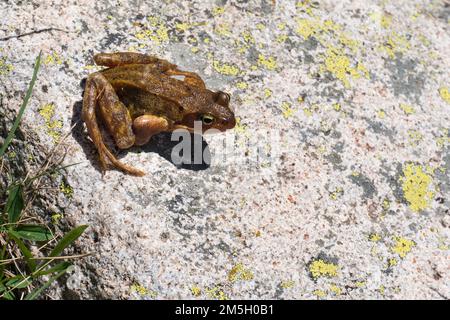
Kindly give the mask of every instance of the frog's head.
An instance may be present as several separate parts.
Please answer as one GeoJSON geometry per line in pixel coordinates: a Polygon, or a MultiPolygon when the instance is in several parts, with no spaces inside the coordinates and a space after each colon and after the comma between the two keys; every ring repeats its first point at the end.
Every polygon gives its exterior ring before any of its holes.
{"type": "Polygon", "coordinates": [[[191,105],[189,112],[185,113],[182,119],[178,124],[189,129],[194,129],[194,121],[202,121],[202,130],[205,131],[209,129],[216,129],[222,131],[234,128],[236,121],[234,113],[229,106],[230,100],[230,94],[220,91],[214,92],[207,90],[206,94],[202,94],[202,98],[198,97],[196,103],[191,105]]]}

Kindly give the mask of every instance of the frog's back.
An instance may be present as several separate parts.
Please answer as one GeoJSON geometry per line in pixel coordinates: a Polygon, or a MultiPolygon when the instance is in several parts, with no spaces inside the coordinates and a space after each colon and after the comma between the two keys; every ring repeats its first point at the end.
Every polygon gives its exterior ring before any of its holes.
{"type": "Polygon", "coordinates": [[[179,105],[175,102],[167,99],[156,94],[151,93],[143,89],[127,83],[121,83],[119,82],[114,84],[116,92],[120,100],[126,105],[130,112],[130,114],[133,119],[144,114],[148,114],[165,117],[176,121],[177,120],[181,119],[181,114],[179,105]]]}
{"type": "Polygon", "coordinates": [[[130,65],[104,70],[102,72],[114,88],[119,98],[128,108],[133,119],[144,114],[150,114],[165,117],[175,121],[180,120],[182,116],[183,109],[178,102],[183,98],[190,95],[189,89],[184,85],[182,81],[160,74],[154,72],[139,65],[130,65]]]}

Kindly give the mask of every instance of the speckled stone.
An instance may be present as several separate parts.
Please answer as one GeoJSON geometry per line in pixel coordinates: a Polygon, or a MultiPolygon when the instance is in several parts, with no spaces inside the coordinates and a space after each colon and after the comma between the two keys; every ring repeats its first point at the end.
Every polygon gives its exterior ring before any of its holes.
{"type": "Polygon", "coordinates": [[[449,299],[450,285],[450,182],[450,92],[449,72],[450,56],[449,5],[444,1],[399,0],[377,1],[168,1],[79,1],[60,4],[50,1],[12,1],[0,3],[2,26],[0,33],[0,83],[4,106],[17,109],[31,76],[34,57],[43,50],[43,65],[24,121],[50,147],[74,126],[68,137],[66,163],[81,163],[67,169],[66,188],[47,210],[49,215],[61,211],[61,226],[90,225],[77,244],[76,252],[92,252],[91,256],[78,261],[66,283],[52,289],[52,298],[195,299],[419,299],[449,299]],[[96,152],[80,119],[83,79],[94,70],[92,55],[104,51],[134,51],[156,55],[202,76],[210,88],[230,92],[239,126],[225,134],[205,136],[203,143],[211,153],[212,163],[177,166],[169,158],[174,144],[168,135],[156,136],[148,146],[119,152],[120,160],[147,171],[146,177],[137,178],[112,170],[103,177],[99,171],[96,152]],[[262,149],[272,151],[267,157],[256,158],[255,142],[262,149]],[[227,140],[227,159],[215,162],[223,151],[227,140]]]}

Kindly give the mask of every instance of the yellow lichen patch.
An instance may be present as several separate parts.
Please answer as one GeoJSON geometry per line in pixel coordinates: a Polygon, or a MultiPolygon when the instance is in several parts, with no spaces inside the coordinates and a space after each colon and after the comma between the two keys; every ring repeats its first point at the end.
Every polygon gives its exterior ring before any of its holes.
{"type": "Polygon", "coordinates": [[[268,70],[274,70],[277,68],[277,64],[276,60],[273,56],[269,56],[267,59],[264,55],[260,54],[259,53],[258,60],[258,65],[261,65],[268,70]]]}
{"type": "Polygon", "coordinates": [[[418,146],[416,145],[423,140],[423,135],[420,131],[416,130],[410,130],[412,129],[408,130],[408,134],[410,145],[414,146],[418,146]]]}
{"type": "Polygon", "coordinates": [[[402,188],[405,199],[409,202],[409,206],[413,211],[417,212],[426,209],[429,205],[434,196],[434,192],[430,190],[432,182],[432,178],[429,174],[425,173],[420,165],[409,164],[404,167],[403,172],[403,177],[401,177],[400,181],[402,184],[402,188]]]}
{"type": "Polygon", "coordinates": [[[100,69],[100,67],[95,65],[87,65],[83,67],[85,68],[83,69],[90,71],[100,69]]]}
{"type": "Polygon", "coordinates": [[[398,263],[397,259],[393,258],[390,258],[388,261],[388,267],[393,267],[397,265],[398,263]]]}
{"type": "Polygon", "coordinates": [[[323,36],[324,34],[332,32],[336,34],[339,42],[344,45],[355,51],[359,44],[357,41],[352,39],[342,32],[342,26],[338,24],[331,20],[322,21],[315,16],[307,20],[303,18],[296,20],[297,24],[295,31],[298,34],[304,39],[306,40],[311,37],[315,37],[320,43],[324,44],[325,42],[323,36]]]}
{"type": "Polygon", "coordinates": [[[377,242],[381,240],[381,236],[380,235],[376,233],[373,233],[369,235],[369,241],[373,242],[377,242]]]}
{"type": "Polygon", "coordinates": [[[414,241],[401,237],[396,237],[394,238],[395,244],[391,249],[393,252],[398,254],[401,258],[405,258],[408,252],[409,253],[412,249],[415,245],[416,245],[414,241]]]}
{"type": "Polygon", "coordinates": [[[188,23],[182,22],[178,22],[180,23],[176,23],[175,26],[176,30],[180,32],[184,32],[190,29],[191,27],[192,26],[188,23]]]}
{"type": "Polygon", "coordinates": [[[248,125],[242,124],[240,117],[236,117],[236,125],[234,129],[238,134],[247,135],[248,135],[247,126],[248,125]]]}
{"type": "Polygon", "coordinates": [[[306,41],[310,36],[312,36],[316,34],[321,30],[321,25],[320,27],[319,21],[310,19],[297,19],[297,28],[295,29],[296,33],[303,37],[306,41]]]}
{"type": "Polygon", "coordinates": [[[255,43],[255,40],[252,34],[248,31],[243,31],[241,34],[243,41],[248,44],[252,44],[255,43]]]}
{"type": "Polygon", "coordinates": [[[407,104],[401,103],[399,106],[403,111],[405,114],[410,115],[415,113],[416,112],[414,108],[415,107],[411,107],[413,106],[407,104]]]}
{"type": "Polygon", "coordinates": [[[66,197],[71,198],[73,195],[73,189],[70,185],[63,182],[61,182],[60,186],[60,190],[64,195],[65,193],[66,197]]]}
{"type": "Polygon", "coordinates": [[[294,281],[290,280],[286,281],[284,281],[280,283],[281,288],[286,289],[288,289],[294,287],[295,283],[294,281]]]}
{"type": "Polygon", "coordinates": [[[330,291],[336,295],[337,296],[341,295],[342,291],[342,289],[337,286],[338,285],[333,284],[331,285],[330,286],[330,291]]]}
{"type": "Polygon", "coordinates": [[[360,71],[356,68],[352,67],[350,59],[344,52],[342,49],[335,47],[329,46],[326,52],[325,57],[324,66],[320,69],[330,72],[335,78],[339,79],[343,83],[346,88],[350,88],[349,76],[353,78],[358,78],[361,76],[360,71]]]}
{"type": "Polygon", "coordinates": [[[261,31],[265,29],[267,27],[262,23],[257,23],[256,26],[257,29],[261,31]]]}
{"type": "MultiPolygon", "coordinates": [[[[150,41],[154,44],[160,45],[165,42],[169,41],[168,29],[163,21],[156,17],[150,16],[152,17],[148,17],[149,24],[147,28],[135,33],[135,37],[139,40],[144,41],[150,41]]],[[[145,43],[141,43],[141,47],[146,45],[145,43]]]]}
{"type": "Polygon", "coordinates": [[[199,50],[199,48],[197,47],[192,47],[191,50],[192,53],[197,53],[199,50]]]}
{"type": "Polygon", "coordinates": [[[250,269],[244,267],[242,263],[238,263],[232,268],[228,274],[228,280],[231,282],[235,282],[240,280],[244,281],[248,281],[253,280],[254,276],[250,269]]]}
{"type": "Polygon", "coordinates": [[[51,215],[52,223],[56,225],[57,224],[58,224],[60,219],[62,218],[62,214],[58,213],[55,213],[51,215]]]}
{"type": "Polygon", "coordinates": [[[446,87],[442,87],[439,89],[439,93],[441,97],[446,103],[450,104],[450,92],[448,88],[446,87]]]}
{"type": "Polygon", "coordinates": [[[225,300],[229,300],[228,296],[226,294],[220,287],[217,286],[210,289],[205,289],[206,293],[210,299],[225,300]]]}
{"type": "Polygon", "coordinates": [[[421,33],[418,37],[419,40],[424,46],[429,47],[431,45],[431,41],[425,36],[422,34],[421,33]]]}
{"type": "Polygon", "coordinates": [[[61,135],[60,129],[62,128],[62,122],[59,120],[54,120],[55,108],[54,104],[47,104],[42,107],[39,111],[39,114],[44,118],[47,134],[50,135],[53,139],[54,141],[58,141],[61,135]]]}
{"type": "Polygon", "coordinates": [[[309,270],[311,274],[314,279],[318,279],[320,277],[336,277],[338,273],[339,266],[335,264],[331,263],[328,263],[321,259],[319,259],[312,262],[309,267],[309,270]]]}
{"type": "Polygon", "coordinates": [[[327,151],[327,150],[326,146],[322,145],[321,145],[316,148],[317,152],[321,155],[325,154],[327,151]]]}
{"type": "Polygon", "coordinates": [[[382,27],[386,29],[390,26],[392,22],[392,18],[391,16],[383,15],[381,18],[380,23],[382,27]]]}
{"type": "Polygon", "coordinates": [[[322,298],[326,297],[327,294],[326,291],[319,289],[313,291],[313,295],[318,296],[316,297],[322,298]]]}
{"type": "Polygon", "coordinates": [[[367,69],[363,64],[359,63],[358,62],[356,70],[360,72],[366,79],[370,79],[370,75],[368,70],[367,69]]]}
{"type": "Polygon", "coordinates": [[[232,35],[231,31],[230,30],[230,26],[228,24],[224,23],[220,24],[218,24],[214,30],[217,34],[228,37],[232,35]]]}
{"type": "Polygon", "coordinates": [[[308,14],[308,15],[312,16],[314,15],[312,9],[313,8],[317,8],[317,2],[311,3],[311,1],[309,0],[301,0],[296,3],[296,7],[301,10],[308,14]]]}
{"type": "Polygon", "coordinates": [[[14,69],[12,65],[6,62],[6,58],[2,57],[0,57],[0,75],[4,75],[9,73],[14,69]]]}
{"type": "Polygon", "coordinates": [[[381,45],[379,49],[383,52],[383,51],[387,53],[391,59],[394,59],[396,53],[405,53],[411,46],[410,42],[408,41],[406,37],[393,32],[391,35],[389,35],[383,45],[381,45]]]}
{"type": "Polygon", "coordinates": [[[356,287],[361,288],[365,286],[366,284],[366,282],[364,281],[356,281],[355,284],[356,287]]]}
{"type": "Polygon", "coordinates": [[[225,8],[223,7],[216,7],[214,8],[213,8],[212,12],[213,16],[217,16],[221,15],[225,12],[225,8]]]}
{"type": "Polygon", "coordinates": [[[336,190],[330,193],[330,198],[333,200],[337,200],[343,193],[343,189],[340,187],[339,187],[335,189],[336,190]]]}
{"type": "Polygon", "coordinates": [[[438,147],[442,149],[444,146],[450,143],[450,138],[448,133],[448,129],[444,128],[445,129],[441,129],[441,135],[436,139],[436,143],[438,147]]]}
{"type": "Polygon", "coordinates": [[[379,290],[380,294],[383,295],[385,294],[385,287],[382,285],[381,285],[378,290],[379,290]]]}
{"type": "Polygon", "coordinates": [[[283,116],[287,119],[293,116],[295,111],[295,110],[291,108],[291,104],[287,102],[282,102],[282,103],[281,107],[283,116]]]}
{"type": "Polygon", "coordinates": [[[271,90],[267,88],[264,89],[264,94],[265,98],[268,98],[272,96],[272,90],[271,90]]]}
{"type": "Polygon", "coordinates": [[[349,48],[353,53],[357,53],[358,49],[359,49],[360,45],[359,41],[352,39],[347,35],[343,33],[339,36],[339,42],[344,46],[349,48]]]}
{"type": "Polygon", "coordinates": [[[45,59],[44,60],[44,64],[47,65],[61,65],[63,62],[58,53],[54,51],[54,52],[50,53],[52,54],[47,55],[45,59]]]}
{"type": "Polygon", "coordinates": [[[248,88],[248,83],[243,81],[239,82],[236,85],[237,88],[243,90],[248,88]]]}
{"type": "Polygon", "coordinates": [[[444,237],[439,237],[439,242],[438,249],[443,250],[449,250],[450,248],[450,246],[446,244],[446,238],[444,237]]]}
{"type": "Polygon", "coordinates": [[[386,29],[388,29],[392,22],[392,16],[383,14],[378,12],[375,12],[371,14],[368,16],[372,19],[371,20],[376,22],[380,24],[380,26],[386,29]]]}
{"type": "Polygon", "coordinates": [[[135,292],[142,296],[144,296],[149,294],[149,290],[140,284],[139,283],[135,283],[131,285],[130,290],[132,293],[135,292]]]}
{"type": "Polygon", "coordinates": [[[278,43],[282,43],[286,41],[288,38],[288,36],[286,35],[280,35],[278,36],[277,36],[276,40],[278,43]]]}
{"type": "Polygon", "coordinates": [[[383,119],[386,117],[386,114],[384,110],[379,110],[377,113],[378,118],[383,119]]]}
{"type": "Polygon", "coordinates": [[[304,114],[308,117],[311,117],[313,114],[312,110],[309,108],[306,107],[304,108],[303,109],[304,114]]]}
{"type": "Polygon", "coordinates": [[[338,103],[334,103],[336,104],[332,104],[334,105],[332,106],[334,110],[339,112],[340,110],[341,112],[341,105],[338,103]]]}
{"type": "Polygon", "coordinates": [[[389,198],[388,200],[387,198],[383,200],[382,205],[383,210],[385,211],[389,210],[389,209],[391,205],[391,201],[390,203],[389,198]]]}
{"type": "Polygon", "coordinates": [[[193,296],[197,297],[201,295],[201,290],[198,286],[194,286],[191,288],[191,292],[193,296]]]}
{"type": "Polygon", "coordinates": [[[282,31],[283,30],[286,28],[286,23],[282,22],[277,24],[277,29],[282,31]]]}
{"type": "Polygon", "coordinates": [[[214,60],[213,63],[213,68],[218,72],[225,75],[235,76],[239,74],[240,70],[236,66],[225,63],[221,63],[220,61],[214,60]]]}

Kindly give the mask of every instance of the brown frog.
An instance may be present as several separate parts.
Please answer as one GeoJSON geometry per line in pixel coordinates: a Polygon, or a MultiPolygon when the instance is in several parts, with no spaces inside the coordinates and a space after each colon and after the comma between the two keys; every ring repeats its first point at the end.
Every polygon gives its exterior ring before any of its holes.
{"type": "Polygon", "coordinates": [[[98,151],[100,163],[102,170],[106,170],[108,161],[115,167],[131,175],[143,176],[144,172],[123,163],[118,160],[105,145],[98,123],[97,116],[104,125],[113,138],[118,148],[123,149],[129,148],[135,145],[139,146],[148,142],[152,136],[158,133],[183,128],[192,132],[194,127],[194,121],[201,121],[203,131],[213,128],[222,131],[233,128],[236,123],[234,113],[229,107],[230,95],[221,91],[214,92],[206,88],[202,79],[196,73],[179,70],[177,66],[166,61],[149,55],[129,52],[101,53],[94,56],[95,63],[108,68],[92,74],[88,76],[83,99],[82,117],[86,124],[88,132],[98,151]]]}

